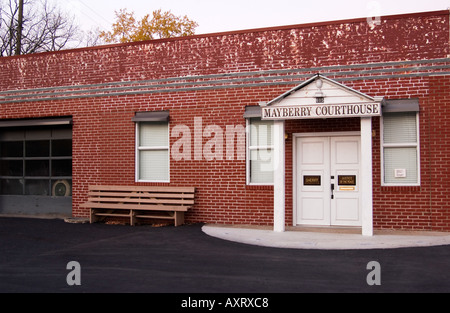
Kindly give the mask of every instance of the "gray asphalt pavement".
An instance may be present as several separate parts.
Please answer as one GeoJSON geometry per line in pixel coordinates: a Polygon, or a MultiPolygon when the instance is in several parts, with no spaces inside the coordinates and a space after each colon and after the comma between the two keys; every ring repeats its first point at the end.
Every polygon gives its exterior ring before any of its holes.
{"type": "Polygon", "coordinates": [[[335,250],[317,250],[264,247],[234,242],[209,236],[202,231],[202,224],[186,225],[179,227],[163,227],[92,224],[74,224],[55,219],[0,218],[0,293],[132,293],[234,293],[325,293],[332,292],[345,293],[416,292],[421,293],[450,292],[450,245],[391,249],[335,250]],[[368,267],[371,261],[376,261],[380,268],[368,267]],[[369,284],[375,277],[378,281],[378,286],[369,284]],[[67,266],[74,260],[79,266],[67,266]]]}

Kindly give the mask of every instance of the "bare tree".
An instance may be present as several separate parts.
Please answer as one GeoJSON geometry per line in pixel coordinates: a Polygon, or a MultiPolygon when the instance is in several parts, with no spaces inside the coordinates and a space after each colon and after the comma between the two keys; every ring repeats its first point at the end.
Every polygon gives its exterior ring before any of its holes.
{"type": "Polygon", "coordinates": [[[92,29],[83,32],[83,36],[82,41],[84,42],[80,43],[84,46],[89,47],[100,45],[104,43],[103,42],[99,35],[101,32],[99,28],[90,28],[92,29]]]}
{"type": "Polygon", "coordinates": [[[21,53],[22,31],[23,33],[23,12],[24,2],[23,0],[19,0],[18,16],[17,35],[17,40],[15,52],[16,55],[20,55],[21,53]]]}
{"type": "Polygon", "coordinates": [[[20,50],[20,54],[26,54],[49,51],[57,51],[69,46],[78,44],[81,40],[79,37],[81,33],[77,26],[74,24],[74,20],[64,13],[54,5],[50,5],[46,0],[23,0],[23,16],[21,25],[19,22],[19,0],[0,0],[0,56],[9,56],[19,53],[15,50],[20,50]],[[18,29],[22,27],[20,44],[19,42],[18,29]]]}

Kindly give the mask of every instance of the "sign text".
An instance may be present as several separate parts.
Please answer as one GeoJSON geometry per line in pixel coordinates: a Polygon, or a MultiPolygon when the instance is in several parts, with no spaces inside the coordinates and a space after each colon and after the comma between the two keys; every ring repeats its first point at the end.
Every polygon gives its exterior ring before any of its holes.
{"type": "Polygon", "coordinates": [[[303,106],[281,107],[262,107],[262,119],[270,120],[285,119],[302,119],[325,118],[361,117],[380,116],[381,114],[380,103],[365,103],[361,104],[352,104],[330,105],[313,105],[303,106]]]}

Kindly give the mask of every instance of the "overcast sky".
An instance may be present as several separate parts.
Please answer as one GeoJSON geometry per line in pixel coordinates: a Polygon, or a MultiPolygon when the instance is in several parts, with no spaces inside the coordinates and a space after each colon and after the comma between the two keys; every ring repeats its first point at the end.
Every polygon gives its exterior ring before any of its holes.
{"type": "Polygon", "coordinates": [[[228,0],[224,1],[210,0],[83,0],[52,0],[73,14],[85,30],[98,27],[105,30],[110,29],[115,17],[114,11],[124,8],[135,12],[137,18],[158,9],[165,11],[169,10],[176,15],[185,15],[200,24],[195,33],[201,34],[226,31],[316,22],[364,17],[378,15],[386,15],[441,10],[447,9],[450,5],[450,0],[269,0],[228,0]]]}

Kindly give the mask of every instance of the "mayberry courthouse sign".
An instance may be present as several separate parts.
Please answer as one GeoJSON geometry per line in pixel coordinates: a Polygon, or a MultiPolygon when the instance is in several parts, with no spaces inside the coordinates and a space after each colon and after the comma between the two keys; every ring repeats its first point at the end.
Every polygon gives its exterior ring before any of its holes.
{"type": "Polygon", "coordinates": [[[307,119],[322,118],[371,117],[381,115],[382,109],[381,105],[383,98],[373,98],[341,84],[319,74],[310,79],[273,100],[268,103],[261,103],[261,119],[266,120],[307,119]]]}
{"type": "Polygon", "coordinates": [[[317,105],[301,106],[279,107],[262,107],[262,118],[267,120],[286,119],[301,119],[324,118],[356,117],[363,117],[380,116],[381,112],[380,103],[363,103],[365,104],[331,105],[317,105]]]}

